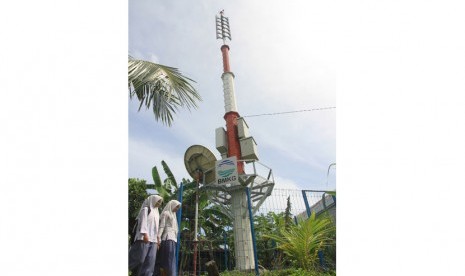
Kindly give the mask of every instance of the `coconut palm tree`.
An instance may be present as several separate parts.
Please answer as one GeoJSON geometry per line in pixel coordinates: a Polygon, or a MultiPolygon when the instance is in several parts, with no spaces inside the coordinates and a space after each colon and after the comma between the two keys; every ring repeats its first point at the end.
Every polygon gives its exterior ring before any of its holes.
{"type": "Polygon", "coordinates": [[[173,120],[173,116],[180,107],[186,107],[190,110],[191,107],[197,108],[197,101],[201,101],[201,97],[195,89],[189,82],[196,82],[182,75],[177,68],[170,67],[143,60],[139,60],[129,56],[128,59],[128,88],[131,100],[135,95],[140,102],[139,111],[144,105],[147,109],[152,108],[156,120],[161,122],[166,125],[171,126],[173,120]]]}

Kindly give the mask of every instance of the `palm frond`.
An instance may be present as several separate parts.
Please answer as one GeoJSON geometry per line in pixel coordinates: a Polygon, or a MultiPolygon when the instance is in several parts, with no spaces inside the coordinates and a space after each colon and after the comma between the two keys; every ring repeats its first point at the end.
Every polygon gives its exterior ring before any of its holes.
{"type": "Polygon", "coordinates": [[[147,109],[152,108],[156,120],[160,120],[164,123],[170,126],[173,120],[173,115],[180,107],[197,108],[197,101],[201,101],[201,97],[190,82],[196,82],[191,79],[181,74],[177,68],[170,67],[143,60],[138,60],[128,56],[128,87],[130,98],[137,97],[140,103],[139,110],[145,105],[147,109]]]}

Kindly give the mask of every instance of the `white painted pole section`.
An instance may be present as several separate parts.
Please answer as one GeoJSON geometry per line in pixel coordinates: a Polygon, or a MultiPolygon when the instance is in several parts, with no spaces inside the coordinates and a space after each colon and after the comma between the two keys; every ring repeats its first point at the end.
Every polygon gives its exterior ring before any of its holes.
{"type": "Polygon", "coordinates": [[[198,187],[196,193],[195,211],[195,225],[194,234],[195,232],[194,242],[197,242],[198,240],[198,208],[199,202],[198,195],[198,187]]]}
{"type": "Polygon", "coordinates": [[[232,203],[232,209],[234,217],[234,240],[235,246],[236,268],[241,271],[249,271],[254,270],[255,267],[253,249],[252,238],[250,226],[250,221],[247,210],[247,199],[246,194],[244,190],[237,190],[231,193],[232,203]]]}
{"type": "Polygon", "coordinates": [[[233,73],[229,72],[226,72],[222,74],[223,86],[224,95],[225,109],[225,113],[227,113],[231,111],[237,112],[237,108],[235,96],[234,83],[234,77],[233,73]]]}

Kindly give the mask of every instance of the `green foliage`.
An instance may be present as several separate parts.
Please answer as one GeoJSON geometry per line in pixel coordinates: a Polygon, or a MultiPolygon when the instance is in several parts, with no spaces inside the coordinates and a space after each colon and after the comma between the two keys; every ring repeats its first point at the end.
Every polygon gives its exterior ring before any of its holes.
{"type": "Polygon", "coordinates": [[[130,234],[141,206],[143,202],[147,197],[148,195],[146,191],[146,181],[141,179],[133,178],[128,178],[128,216],[129,214],[128,221],[128,234],[130,234]]]}
{"type": "Polygon", "coordinates": [[[248,273],[235,270],[231,271],[225,271],[220,273],[221,276],[255,276],[255,273],[248,273]]]}
{"type": "Polygon", "coordinates": [[[334,271],[325,272],[317,271],[307,271],[301,268],[296,269],[292,268],[290,269],[267,271],[259,275],[268,276],[336,276],[336,272],[334,271]]]}
{"type": "MultiPolygon", "coordinates": [[[[296,269],[292,268],[291,269],[277,270],[268,270],[264,272],[261,272],[260,275],[267,276],[336,276],[336,272],[334,271],[323,272],[317,271],[307,271],[300,268],[296,269]]],[[[219,273],[222,276],[255,276],[255,273],[249,273],[237,271],[227,271],[219,273]]]]}
{"type": "Polygon", "coordinates": [[[330,192],[327,192],[325,193],[333,196],[336,196],[336,191],[328,191],[330,192]]]}
{"type": "Polygon", "coordinates": [[[180,107],[195,108],[197,107],[196,101],[201,101],[201,97],[190,83],[195,81],[184,76],[175,68],[170,67],[142,60],[138,60],[128,56],[128,88],[131,100],[135,95],[140,102],[139,111],[144,105],[147,109],[151,108],[157,121],[161,120],[162,123],[171,126],[173,119],[173,115],[180,107]]]}
{"type": "MultiPolygon", "coordinates": [[[[225,227],[232,224],[231,220],[221,210],[217,205],[211,204],[207,190],[199,191],[199,224],[199,232],[204,235],[198,238],[202,241],[222,240],[225,227]]],[[[181,223],[180,227],[182,236],[181,240],[192,241],[194,237],[195,209],[195,200],[197,188],[197,182],[182,178],[183,188],[183,197],[181,223]]],[[[162,161],[161,163],[167,178],[162,181],[156,165],[152,169],[152,175],[154,182],[155,189],[164,200],[164,204],[173,199],[178,199],[179,187],[174,176],[166,162],[162,161]]],[[[130,179],[130,182],[137,182],[139,191],[143,190],[144,194],[135,210],[136,216],[142,202],[148,196],[145,191],[147,187],[145,180],[137,180],[130,179]]],[[[184,265],[188,254],[182,254],[181,267],[184,265]]],[[[213,246],[210,242],[209,249],[213,251],[213,246]]],[[[134,206],[137,200],[134,200],[134,206]]],[[[200,243],[201,246],[206,243],[200,243]]]]}
{"type": "MultiPolygon", "coordinates": [[[[203,232],[210,236],[210,237],[215,236],[221,237],[222,229],[231,222],[228,217],[216,206],[210,203],[208,193],[202,190],[199,194],[199,226],[203,232]]],[[[177,181],[166,162],[162,160],[161,163],[164,171],[167,177],[164,181],[162,181],[156,165],[152,169],[152,175],[156,189],[159,195],[163,197],[165,203],[172,199],[177,199],[179,188],[177,181]]],[[[182,215],[183,221],[181,225],[181,230],[193,230],[193,226],[195,215],[195,199],[197,187],[197,183],[183,178],[183,194],[182,215]]]]}
{"type": "Polygon", "coordinates": [[[162,197],[165,204],[170,200],[172,196],[166,189],[162,183],[162,182],[159,175],[158,170],[156,166],[155,165],[152,169],[152,176],[154,181],[155,189],[161,197],[162,197]]]}
{"type": "Polygon", "coordinates": [[[164,182],[165,186],[169,189],[171,193],[176,193],[178,188],[178,185],[176,180],[173,174],[168,166],[164,160],[163,159],[161,163],[165,173],[168,177],[164,182]]]}
{"type": "Polygon", "coordinates": [[[293,224],[292,220],[291,211],[291,207],[290,196],[288,196],[287,199],[287,206],[285,210],[284,217],[284,219],[285,229],[289,229],[292,224],[293,224]]]}
{"type": "Polygon", "coordinates": [[[280,233],[280,229],[284,226],[284,215],[278,215],[270,211],[267,215],[261,214],[254,218],[254,226],[256,238],[257,252],[257,256],[259,260],[259,264],[268,269],[274,269],[278,268],[282,266],[282,255],[279,249],[276,249],[276,242],[267,236],[265,234],[274,233],[280,233]]]}
{"type": "Polygon", "coordinates": [[[310,218],[296,225],[292,225],[289,229],[280,229],[280,235],[272,234],[263,235],[277,241],[277,247],[282,250],[292,261],[294,266],[306,270],[304,271],[319,270],[318,255],[318,251],[326,248],[333,244],[334,240],[331,234],[334,230],[334,226],[329,218],[327,217],[316,218],[313,212],[310,218]]]}
{"type": "MultiPolygon", "coordinates": [[[[336,269],[336,227],[332,227],[330,232],[328,233],[328,237],[330,238],[332,242],[325,248],[323,252],[325,265],[328,268],[334,270],[336,269]]],[[[325,217],[331,220],[332,219],[330,214],[325,211],[325,212],[319,215],[319,217],[325,217]]]]}
{"type": "MultiPolygon", "coordinates": [[[[152,176],[154,181],[155,187],[158,193],[163,199],[165,204],[169,201],[173,199],[178,199],[178,185],[174,176],[169,167],[163,159],[161,162],[164,171],[167,177],[162,183],[157,167],[155,165],[152,169],[152,176]]],[[[187,181],[184,178],[183,181],[187,181]]]]}

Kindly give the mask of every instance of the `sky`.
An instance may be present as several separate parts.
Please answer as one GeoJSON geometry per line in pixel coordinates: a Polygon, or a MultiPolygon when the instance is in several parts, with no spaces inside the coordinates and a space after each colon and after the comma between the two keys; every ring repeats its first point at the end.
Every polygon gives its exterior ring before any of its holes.
{"type": "MultiPolygon", "coordinates": [[[[331,3],[304,1],[169,1],[129,1],[128,50],[133,57],[178,68],[186,76],[195,80],[194,86],[202,97],[198,109],[178,111],[171,128],[155,121],[152,112],[144,107],[138,112],[138,100],[128,100],[129,120],[129,165],[128,173],[130,178],[141,178],[152,184],[151,169],[156,165],[165,179],[160,162],[165,160],[179,182],[183,178],[190,178],[184,166],[184,154],[189,146],[196,144],[205,146],[220,160],[220,155],[215,146],[215,128],[225,127],[224,115],[225,111],[221,76],[223,72],[221,50],[222,40],[217,40],[215,33],[215,16],[224,8],[225,16],[229,18],[232,40],[227,42],[230,47],[230,58],[231,70],[235,76],[235,89],[238,111],[241,116],[312,109],[336,106],[336,90],[334,21],[330,15],[331,3]]],[[[334,190],[336,185],[336,167],[332,166],[327,175],[329,165],[336,162],[336,109],[244,118],[257,144],[259,161],[272,169],[275,180],[275,188],[297,189],[334,190]]]]}

